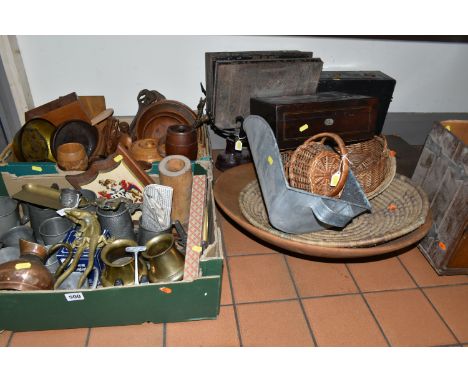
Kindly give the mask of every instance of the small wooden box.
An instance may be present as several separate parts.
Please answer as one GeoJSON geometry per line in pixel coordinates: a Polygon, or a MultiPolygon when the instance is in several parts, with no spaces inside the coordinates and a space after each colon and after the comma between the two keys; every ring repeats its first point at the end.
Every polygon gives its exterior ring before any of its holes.
{"type": "Polygon", "coordinates": [[[318,133],[325,132],[332,132],[338,134],[346,143],[373,138],[375,133],[377,114],[378,99],[373,97],[335,92],[324,92],[310,95],[294,96],[283,96],[259,98],[251,98],[250,105],[250,114],[262,116],[269,123],[275,134],[280,149],[294,149],[303,143],[308,138],[318,133]]]}
{"type": "Polygon", "coordinates": [[[453,121],[443,121],[435,125],[427,138],[412,179],[418,185],[422,187],[428,196],[433,216],[433,226],[425,238],[420,242],[419,247],[421,251],[439,274],[443,275],[458,274],[468,274],[468,158],[468,121],[453,121]]]}

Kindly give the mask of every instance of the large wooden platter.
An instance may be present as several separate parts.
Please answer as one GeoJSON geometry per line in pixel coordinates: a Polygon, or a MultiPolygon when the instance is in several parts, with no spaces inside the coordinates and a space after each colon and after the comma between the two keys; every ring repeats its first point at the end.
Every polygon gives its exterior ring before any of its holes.
{"type": "Polygon", "coordinates": [[[429,212],[423,225],[414,231],[397,239],[373,247],[359,248],[346,248],[324,247],[296,242],[276,236],[269,232],[258,228],[249,223],[242,214],[239,204],[239,196],[242,189],[250,182],[256,178],[256,174],[253,164],[246,164],[231,169],[221,174],[216,181],[214,187],[214,193],[215,199],[218,205],[229,217],[246,230],[260,239],[273,245],[291,252],[318,257],[333,258],[356,258],[374,256],[395,252],[408,247],[420,241],[428,232],[432,224],[432,220],[429,212]]]}

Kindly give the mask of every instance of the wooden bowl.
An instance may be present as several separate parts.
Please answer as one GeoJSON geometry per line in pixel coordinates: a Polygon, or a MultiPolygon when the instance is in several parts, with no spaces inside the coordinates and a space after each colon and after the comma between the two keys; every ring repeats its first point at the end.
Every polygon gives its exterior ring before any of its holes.
{"type": "Polygon", "coordinates": [[[59,167],[63,170],[68,171],[83,171],[87,169],[88,165],[88,158],[85,147],[82,144],[73,142],[74,143],[67,143],[60,145],[57,149],[57,163],[59,167]]]}
{"type": "Polygon", "coordinates": [[[196,114],[186,105],[180,102],[171,100],[164,100],[153,104],[146,109],[137,118],[135,126],[136,135],[137,139],[153,138],[160,139],[165,137],[166,135],[167,128],[172,125],[193,125],[196,119],[196,114]]]}

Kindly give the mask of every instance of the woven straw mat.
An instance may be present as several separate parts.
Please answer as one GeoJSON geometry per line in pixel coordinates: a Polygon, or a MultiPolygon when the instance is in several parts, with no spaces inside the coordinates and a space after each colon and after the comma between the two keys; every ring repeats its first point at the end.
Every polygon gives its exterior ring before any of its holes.
{"type": "Polygon", "coordinates": [[[258,228],[283,238],[302,243],[327,247],[340,247],[344,248],[367,247],[378,245],[398,238],[411,232],[423,225],[429,211],[429,203],[426,195],[422,189],[410,183],[409,179],[401,175],[397,174],[386,190],[370,201],[372,208],[372,213],[363,213],[342,229],[327,229],[322,231],[304,234],[290,234],[277,230],[270,225],[267,213],[257,180],[250,182],[241,192],[239,196],[240,208],[245,218],[253,225],[258,228]]]}

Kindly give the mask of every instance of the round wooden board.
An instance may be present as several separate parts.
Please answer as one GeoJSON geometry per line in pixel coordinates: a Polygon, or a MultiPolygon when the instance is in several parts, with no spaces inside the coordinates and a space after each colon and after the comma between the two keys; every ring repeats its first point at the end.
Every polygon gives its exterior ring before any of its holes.
{"type": "Polygon", "coordinates": [[[217,179],[214,186],[214,196],[217,203],[224,212],[239,225],[255,236],[271,244],[289,251],[305,255],[328,258],[354,258],[367,257],[391,253],[408,247],[416,243],[426,235],[432,224],[432,220],[429,213],[424,224],[413,232],[399,238],[377,246],[362,248],[343,248],[325,247],[301,243],[296,242],[282,238],[260,229],[254,226],[247,221],[240,210],[239,203],[239,196],[242,189],[250,182],[257,178],[253,164],[245,164],[228,170],[221,174],[217,179]]]}

